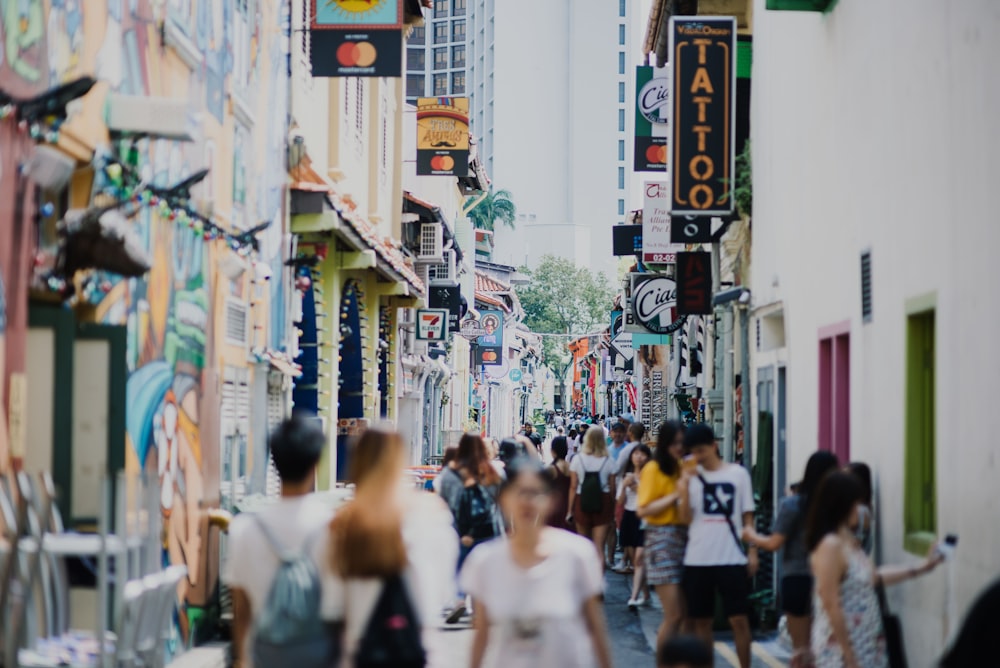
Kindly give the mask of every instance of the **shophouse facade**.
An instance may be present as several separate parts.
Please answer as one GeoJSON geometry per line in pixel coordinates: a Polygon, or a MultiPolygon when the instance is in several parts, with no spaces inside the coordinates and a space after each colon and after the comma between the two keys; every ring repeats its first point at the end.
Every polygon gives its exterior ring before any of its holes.
{"type": "Polygon", "coordinates": [[[754,199],[753,268],[755,411],[774,415],[776,456],[785,484],[797,480],[811,452],[830,449],[844,461],[867,461],[876,479],[876,558],[881,563],[917,562],[936,536],[956,533],[962,538],[955,560],[936,574],[893,589],[889,601],[901,615],[911,665],[930,665],[954,633],[972,600],[997,574],[1000,533],[996,531],[996,430],[999,425],[992,392],[1000,357],[995,338],[1000,314],[988,292],[1000,277],[992,255],[1000,240],[992,218],[995,211],[993,158],[1000,148],[995,122],[1000,114],[1000,82],[994,72],[1000,49],[991,36],[1000,30],[1000,16],[993,2],[940,3],[899,1],[831,3],[826,13],[767,10],[770,1],[755,2],[753,130],[754,199]],[[885,31],[903,18],[907,29],[885,31]]]}

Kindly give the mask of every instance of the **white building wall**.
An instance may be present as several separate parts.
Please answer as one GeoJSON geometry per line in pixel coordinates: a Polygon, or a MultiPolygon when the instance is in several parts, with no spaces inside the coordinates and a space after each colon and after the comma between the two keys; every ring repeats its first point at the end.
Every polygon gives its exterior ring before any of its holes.
{"type": "Polygon", "coordinates": [[[952,568],[897,587],[890,598],[903,617],[911,666],[931,666],[976,594],[1000,572],[1000,498],[992,491],[1000,474],[1000,458],[995,444],[1000,416],[994,405],[1000,385],[1000,350],[996,344],[1000,311],[991,292],[1000,279],[1000,266],[994,258],[1000,239],[996,218],[996,157],[1000,152],[1000,77],[996,74],[1000,55],[1000,4],[990,0],[943,3],[936,0],[841,0],[829,14],[765,11],[765,0],[755,1],[752,122],[754,179],[753,278],[754,306],[784,305],[786,348],[768,356],[788,359],[788,480],[797,480],[818,439],[818,331],[825,326],[849,320],[851,341],[851,459],[869,462],[877,478],[880,561],[890,563],[916,559],[903,551],[903,498],[906,300],[936,293],[936,418],[938,531],[963,537],[952,568]],[[859,254],[871,249],[873,268],[873,322],[861,323],[859,254]]]}

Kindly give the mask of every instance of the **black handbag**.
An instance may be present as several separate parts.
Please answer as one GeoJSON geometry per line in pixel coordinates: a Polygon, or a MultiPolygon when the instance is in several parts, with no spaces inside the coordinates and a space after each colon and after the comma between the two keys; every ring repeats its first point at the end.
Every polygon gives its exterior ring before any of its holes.
{"type": "Polygon", "coordinates": [[[908,668],[902,633],[902,627],[899,617],[891,612],[887,602],[884,586],[880,576],[875,586],[881,613],[883,628],[890,668],[908,668]]]}

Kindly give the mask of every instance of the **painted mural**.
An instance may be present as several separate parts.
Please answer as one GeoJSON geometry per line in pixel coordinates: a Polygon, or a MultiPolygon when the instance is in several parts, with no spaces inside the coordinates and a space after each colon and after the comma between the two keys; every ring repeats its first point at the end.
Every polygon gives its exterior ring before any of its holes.
{"type": "MultiPolygon", "coordinates": [[[[85,73],[97,77],[100,89],[86,99],[92,118],[103,118],[107,93],[183,98],[190,102],[193,142],[149,139],[109,146],[106,136],[93,136],[95,178],[87,193],[71,193],[71,200],[88,201],[115,188],[113,175],[102,168],[111,156],[129,155],[144,181],[164,188],[207,166],[209,176],[191,191],[193,198],[211,206],[213,219],[230,229],[272,222],[259,236],[260,254],[238,253],[223,240],[211,240],[195,225],[184,225],[153,206],[142,206],[132,222],[154,263],[151,271],[142,279],[126,279],[98,272],[83,279],[77,298],[90,304],[98,322],[128,325],[127,467],[159,478],[161,512],[164,522],[164,562],[187,565],[189,575],[178,594],[190,610],[211,603],[218,578],[217,547],[206,537],[205,508],[218,505],[220,484],[219,382],[223,365],[248,366],[246,350],[236,355],[215,323],[227,299],[260,299],[260,307],[250,309],[250,353],[283,348],[285,324],[282,260],[286,237],[282,219],[286,173],[288,9],[281,0],[248,3],[227,0],[0,0],[0,88],[21,95],[85,73]],[[161,43],[161,28],[166,20],[197,47],[203,64],[192,69],[161,43]],[[271,279],[252,293],[255,261],[267,262],[271,279]],[[252,112],[254,123],[234,119],[230,90],[252,112]],[[244,264],[247,270],[235,276],[217,268],[227,261],[244,264]]],[[[0,352],[4,334],[3,289],[0,285],[0,352]]]]}

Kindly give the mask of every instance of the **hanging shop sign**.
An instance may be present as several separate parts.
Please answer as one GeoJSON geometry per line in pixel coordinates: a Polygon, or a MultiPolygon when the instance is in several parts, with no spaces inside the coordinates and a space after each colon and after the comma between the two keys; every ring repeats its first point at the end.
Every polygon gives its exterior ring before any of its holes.
{"type": "Polygon", "coordinates": [[[517,368],[512,368],[509,373],[508,376],[512,382],[518,383],[522,381],[523,377],[523,372],[517,368]]]}
{"type": "Polygon", "coordinates": [[[441,341],[447,336],[448,330],[447,326],[449,314],[448,310],[444,309],[419,309],[417,312],[417,339],[427,341],[441,341]]]}
{"type": "Polygon", "coordinates": [[[447,334],[459,331],[459,321],[461,317],[461,290],[460,286],[435,286],[433,285],[428,287],[428,306],[432,309],[444,309],[448,311],[448,325],[446,333],[447,334]]]}
{"type": "Polygon", "coordinates": [[[672,137],[671,162],[676,166],[672,174],[672,211],[674,215],[713,215],[730,214],[733,210],[732,189],[735,148],[736,18],[672,16],[670,20],[670,58],[673,63],[672,137]]]}
{"type": "Polygon", "coordinates": [[[668,416],[669,396],[669,367],[670,347],[666,345],[643,345],[638,348],[636,355],[636,375],[639,386],[639,418],[655,438],[659,427],[668,416]]]}
{"type": "Polygon", "coordinates": [[[682,315],[708,315],[712,313],[712,291],[711,286],[712,280],[711,253],[705,252],[682,252],[677,255],[676,275],[677,283],[677,312],[682,315]]]}
{"type": "Polygon", "coordinates": [[[671,243],[670,187],[668,182],[646,182],[644,186],[642,222],[642,254],[643,262],[649,264],[666,264],[675,262],[677,253],[684,250],[684,245],[671,243]]]}
{"type": "Polygon", "coordinates": [[[641,252],[643,247],[643,225],[615,225],[612,227],[613,235],[613,256],[632,256],[641,252]]]}
{"type": "Polygon", "coordinates": [[[311,75],[315,77],[401,77],[403,52],[403,0],[311,0],[310,42],[311,75]]]}
{"type": "Polygon", "coordinates": [[[470,142],[469,133],[469,99],[462,97],[443,97],[439,98],[419,98],[417,102],[417,175],[432,175],[464,177],[468,175],[470,142]]]}
{"type": "Polygon", "coordinates": [[[480,323],[484,332],[476,340],[476,360],[477,364],[488,366],[498,366],[504,364],[503,345],[503,313],[499,311],[481,311],[480,323]]]}
{"type": "Polygon", "coordinates": [[[707,217],[695,217],[674,215],[671,219],[670,236],[671,242],[681,245],[699,243],[709,243],[713,242],[712,229],[712,219],[707,217]]]}
{"type": "Polygon", "coordinates": [[[670,70],[666,68],[656,68],[649,66],[638,66],[636,73],[636,96],[634,150],[634,172],[667,172],[670,103],[671,89],[670,70]]]}
{"type": "Polygon", "coordinates": [[[634,323],[642,328],[643,332],[655,334],[669,334],[675,331],[684,323],[676,317],[676,283],[673,279],[661,274],[639,273],[632,273],[630,299],[634,323]]]}
{"type": "Polygon", "coordinates": [[[468,340],[473,341],[486,334],[486,330],[482,326],[479,320],[470,319],[463,322],[460,329],[460,334],[468,340]]]}
{"type": "Polygon", "coordinates": [[[632,341],[633,334],[625,331],[626,315],[623,310],[614,310],[611,312],[610,339],[610,348],[621,358],[623,363],[627,365],[632,361],[634,350],[633,352],[632,341]]]}

